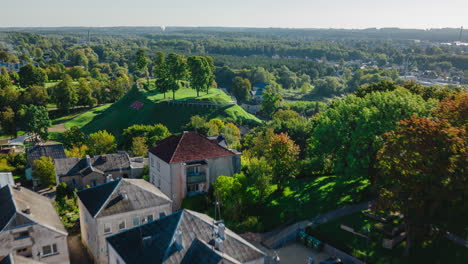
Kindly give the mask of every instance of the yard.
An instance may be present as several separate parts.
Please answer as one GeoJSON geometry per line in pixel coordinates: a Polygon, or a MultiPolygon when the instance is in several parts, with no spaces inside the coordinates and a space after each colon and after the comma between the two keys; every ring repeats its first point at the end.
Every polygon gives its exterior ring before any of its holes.
{"type": "Polygon", "coordinates": [[[442,264],[443,263],[465,263],[468,258],[468,250],[443,237],[436,240],[427,242],[421,248],[415,248],[411,257],[403,257],[405,242],[403,242],[392,250],[383,248],[381,239],[383,235],[372,229],[376,222],[367,218],[361,213],[355,213],[321,225],[313,229],[312,236],[315,232],[317,238],[324,240],[331,245],[349,253],[364,261],[367,253],[367,259],[369,263],[382,264],[403,264],[426,263],[442,264]],[[370,227],[370,234],[372,239],[368,240],[365,238],[344,230],[339,225],[344,224],[353,228],[354,230],[365,234],[365,230],[370,227]]]}

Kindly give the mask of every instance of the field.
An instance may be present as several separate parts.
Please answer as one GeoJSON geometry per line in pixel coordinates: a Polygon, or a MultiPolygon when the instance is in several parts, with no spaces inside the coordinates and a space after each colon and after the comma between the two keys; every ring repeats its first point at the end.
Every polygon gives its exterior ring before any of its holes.
{"type": "MultiPolygon", "coordinates": [[[[196,115],[206,116],[208,118],[220,118],[228,121],[258,123],[260,122],[257,118],[246,112],[238,105],[230,106],[219,106],[215,107],[197,106],[174,105],[166,103],[163,95],[155,91],[142,91],[134,89],[130,91],[119,101],[111,105],[107,105],[94,108],[66,122],[64,127],[68,129],[73,126],[77,126],[87,133],[91,133],[100,130],[105,130],[119,136],[125,128],[134,124],[153,124],[160,123],[165,125],[173,133],[177,133],[183,131],[183,126],[189,122],[191,116],[196,115]]],[[[231,98],[219,89],[210,89],[209,94],[202,93],[197,98],[195,90],[184,88],[176,92],[176,97],[177,101],[190,100],[217,102],[224,102],[231,101],[231,98]]],[[[167,93],[166,96],[172,96],[172,93],[167,93]]]]}

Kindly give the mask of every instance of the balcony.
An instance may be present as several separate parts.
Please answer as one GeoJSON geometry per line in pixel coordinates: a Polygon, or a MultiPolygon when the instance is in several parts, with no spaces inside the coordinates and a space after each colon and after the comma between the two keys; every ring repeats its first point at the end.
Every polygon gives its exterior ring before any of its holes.
{"type": "Polygon", "coordinates": [[[199,183],[206,182],[206,174],[204,173],[196,173],[192,172],[192,173],[187,172],[187,184],[194,184],[199,183]]]}

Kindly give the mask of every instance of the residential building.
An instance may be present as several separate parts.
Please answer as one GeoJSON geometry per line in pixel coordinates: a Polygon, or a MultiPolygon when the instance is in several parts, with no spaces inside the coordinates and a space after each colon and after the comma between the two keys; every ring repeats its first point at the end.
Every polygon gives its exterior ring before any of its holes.
{"type": "Polygon", "coordinates": [[[109,264],[128,264],[151,263],[156,264],[163,263],[167,264],[178,263],[203,264],[210,263],[248,263],[255,264],[265,263],[266,254],[224,226],[223,222],[218,222],[206,215],[188,210],[181,210],[158,220],[125,231],[107,238],[109,254],[109,264]]]}
{"type": "Polygon", "coordinates": [[[271,85],[270,84],[262,83],[255,83],[252,85],[252,89],[250,92],[251,96],[251,100],[255,101],[260,102],[263,100],[263,93],[267,86],[271,85]]]}
{"type": "Polygon", "coordinates": [[[24,257],[19,255],[10,254],[2,258],[0,255],[0,264],[46,264],[43,262],[37,261],[33,259],[24,257]]]}
{"type": "Polygon", "coordinates": [[[84,158],[65,158],[55,160],[55,170],[57,183],[65,182],[69,186],[74,188],[81,189],[87,186],[94,186],[105,183],[111,179],[130,178],[138,177],[142,173],[143,167],[145,163],[143,158],[130,158],[126,152],[120,152],[115,154],[98,155],[93,157],[87,156],[84,158]]]}
{"type": "Polygon", "coordinates": [[[14,185],[14,181],[13,176],[11,172],[0,172],[0,188],[1,188],[7,185],[14,185]]]}
{"type": "Polygon", "coordinates": [[[67,233],[50,199],[25,188],[19,186],[7,185],[0,189],[0,256],[4,256],[12,254],[30,258],[41,262],[53,264],[62,264],[69,263],[69,256],[67,242],[67,233]]]}
{"type": "Polygon", "coordinates": [[[81,237],[83,243],[96,263],[107,263],[107,248],[105,238],[109,236],[154,220],[171,213],[172,211],[171,200],[153,185],[146,181],[141,179],[120,179],[86,189],[77,192],[79,202],[81,237]]]}
{"type": "Polygon", "coordinates": [[[25,173],[26,179],[33,180],[34,184],[37,185],[37,180],[33,179],[32,175],[33,169],[34,161],[39,159],[42,157],[50,157],[54,161],[58,159],[66,158],[65,150],[62,144],[39,144],[27,149],[27,160],[28,162],[26,166],[25,173]]]}
{"type": "Polygon", "coordinates": [[[179,135],[173,135],[166,138],[157,143],[157,145],[149,150],[150,168],[150,182],[152,183],[173,200],[173,210],[179,209],[183,198],[192,195],[207,192],[209,188],[220,175],[231,176],[240,171],[240,158],[241,154],[233,150],[230,150],[207,138],[194,132],[185,132],[179,135]]]}

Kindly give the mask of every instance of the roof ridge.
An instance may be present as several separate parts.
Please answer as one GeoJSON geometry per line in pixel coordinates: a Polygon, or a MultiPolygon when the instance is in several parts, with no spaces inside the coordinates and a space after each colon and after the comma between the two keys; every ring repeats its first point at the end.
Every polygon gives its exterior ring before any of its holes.
{"type": "Polygon", "coordinates": [[[181,135],[176,147],[173,153],[172,152],[171,160],[170,158],[169,163],[171,163],[179,148],[180,144],[182,141],[185,135],[186,134],[188,133],[183,132],[181,135]]]}
{"type": "Polygon", "coordinates": [[[167,259],[169,252],[170,254],[171,244],[173,243],[171,243],[174,239],[174,237],[183,217],[183,215],[185,211],[185,209],[181,209],[180,212],[179,218],[177,224],[176,224],[172,234],[171,237],[170,241],[170,245],[168,245],[163,256],[163,262],[167,259]]]}
{"type": "MultiPolygon", "coordinates": [[[[122,181],[119,179],[115,181],[119,181],[118,182],[114,187],[114,188],[110,194],[108,196],[101,206],[99,210],[97,211],[93,217],[94,218],[96,218],[105,206],[109,201],[110,198],[118,188],[120,185],[122,181]]],[[[114,182],[113,180],[112,182],[114,182]]],[[[109,183],[111,183],[110,181],[109,183]]]]}
{"type": "MultiPolygon", "coordinates": [[[[220,145],[220,144],[213,142],[210,140],[205,136],[201,135],[197,133],[194,133],[197,135],[203,138],[210,143],[215,145],[219,148],[220,148],[224,150],[226,150],[232,153],[233,154],[237,154],[235,153],[231,150],[220,145]]],[[[217,138],[219,136],[218,134],[217,138]]]]}

